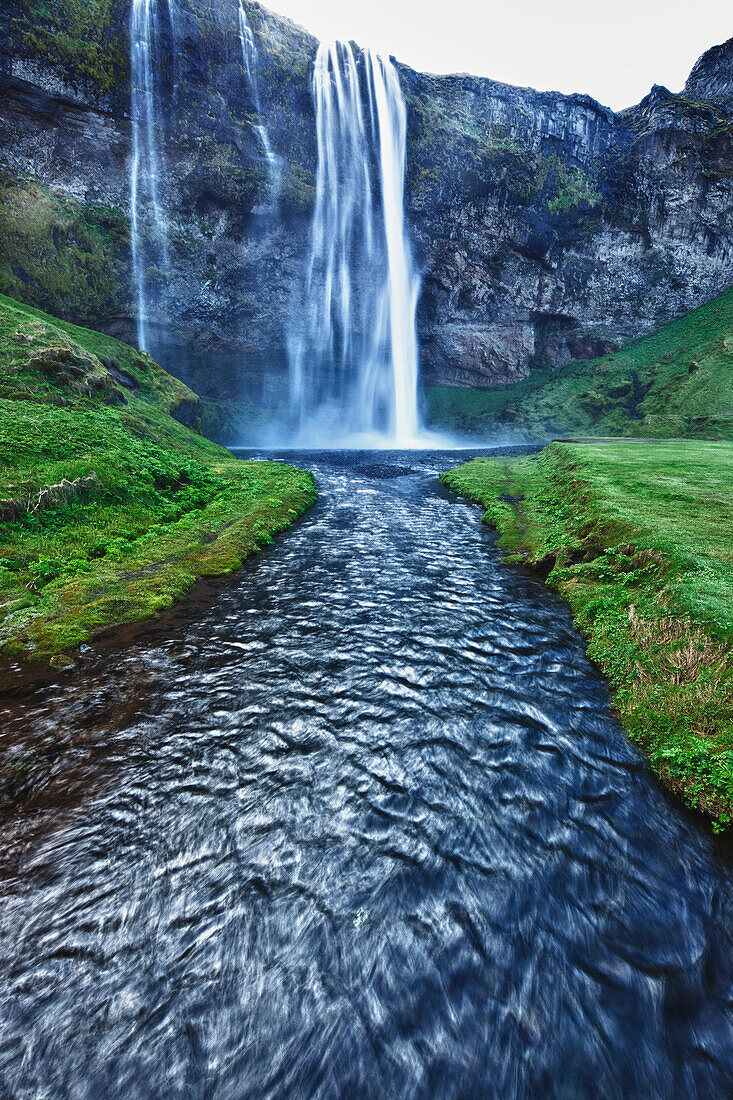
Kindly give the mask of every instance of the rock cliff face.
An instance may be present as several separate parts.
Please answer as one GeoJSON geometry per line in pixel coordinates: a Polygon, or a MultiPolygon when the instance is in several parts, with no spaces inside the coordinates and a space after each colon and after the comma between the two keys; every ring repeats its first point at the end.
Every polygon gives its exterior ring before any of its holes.
{"type": "Polygon", "coordinates": [[[419,311],[425,373],[440,381],[481,386],[517,380],[534,368],[600,355],[625,337],[640,335],[705,301],[733,282],[733,106],[727,98],[733,79],[733,40],[702,57],[681,96],[658,87],[636,108],[616,115],[586,97],[542,94],[469,78],[430,78],[404,72],[411,110],[410,208],[426,277],[419,311]]]}
{"type": "MultiPolygon", "coordinates": [[[[656,87],[638,107],[616,115],[586,96],[537,92],[470,77],[430,77],[399,67],[408,108],[407,209],[414,246],[424,277],[418,317],[425,380],[456,385],[496,386],[574,358],[589,358],[693,308],[733,283],[733,39],[702,56],[681,95],[656,87]]],[[[236,0],[176,0],[174,8],[159,0],[161,65],[157,73],[164,108],[162,190],[171,246],[170,270],[150,270],[153,347],[165,365],[211,396],[236,396],[276,377],[286,358],[289,313],[297,304],[307,250],[316,161],[315,124],[308,80],[317,42],[304,32],[249,0],[244,4],[261,56],[261,112],[284,171],[277,209],[268,194],[267,165],[254,128],[258,121],[242,63],[236,0]]],[[[130,143],[129,0],[11,0],[0,14],[0,289],[57,314],[133,340],[135,307],[130,268],[130,143]]]]}
{"type": "MultiPolygon", "coordinates": [[[[306,257],[316,163],[315,126],[308,78],[317,42],[301,30],[252,3],[246,9],[260,49],[262,112],[284,167],[277,211],[268,202],[267,163],[255,130],[258,120],[242,60],[237,0],[220,0],[214,8],[197,0],[160,1],[161,29],[157,55],[165,61],[155,72],[163,116],[157,137],[162,147],[161,198],[168,223],[170,270],[147,269],[151,295],[151,348],[165,365],[211,396],[236,396],[267,369],[280,366],[285,355],[287,320],[306,257]]],[[[99,9],[68,48],[57,47],[78,0],[55,0],[50,8],[28,0],[3,9],[0,61],[0,290],[57,314],[135,341],[135,308],[130,245],[130,184],[132,145],[128,24],[130,0],[91,0],[89,9],[99,9]],[[97,34],[100,41],[88,43],[83,34],[97,34]]],[[[142,235],[153,232],[143,219],[142,235]]]]}

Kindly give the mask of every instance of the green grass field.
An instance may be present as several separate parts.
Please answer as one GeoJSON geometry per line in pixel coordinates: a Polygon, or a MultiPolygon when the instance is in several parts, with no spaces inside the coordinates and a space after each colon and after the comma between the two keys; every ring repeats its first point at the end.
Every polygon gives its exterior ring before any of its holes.
{"type": "Polygon", "coordinates": [[[632,342],[615,353],[582,363],[571,363],[551,371],[535,370],[520,383],[494,390],[451,387],[430,387],[426,392],[426,414],[430,425],[476,437],[536,442],[564,436],[687,437],[733,440],[733,290],[729,290],[705,305],[647,337],[632,342]]]}
{"type": "Polygon", "coordinates": [[[0,295],[0,653],[28,658],[49,657],[64,662],[58,655],[111,625],[140,620],[166,609],[189,590],[198,577],[228,573],[304,511],[316,498],[312,475],[277,462],[241,462],[173,417],[195,424],[198,411],[196,396],[146,355],[108,336],[66,324],[0,295]]]}
{"type": "Polygon", "coordinates": [[[484,506],[486,522],[497,528],[508,559],[548,570],[548,583],[567,598],[577,623],[588,640],[588,653],[610,680],[618,714],[632,738],[643,748],[663,782],[712,818],[716,829],[728,825],[733,813],[733,515],[733,445],[718,442],[678,441],[654,443],[551,444],[535,457],[474,460],[442,476],[443,484],[484,506]]]}

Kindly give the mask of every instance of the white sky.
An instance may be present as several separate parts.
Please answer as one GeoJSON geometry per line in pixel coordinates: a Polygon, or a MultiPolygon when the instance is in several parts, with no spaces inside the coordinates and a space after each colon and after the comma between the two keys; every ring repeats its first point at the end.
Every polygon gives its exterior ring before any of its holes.
{"type": "Polygon", "coordinates": [[[263,0],[265,6],[288,16],[320,38],[345,38],[386,51],[419,70],[436,73],[467,72],[519,85],[565,92],[585,92],[616,110],[637,103],[656,82],[679,92],[698,56],[708,48],[733,36],[733,5],[727,0],[497,0],[493,3],[476,0],[263,0]]]}

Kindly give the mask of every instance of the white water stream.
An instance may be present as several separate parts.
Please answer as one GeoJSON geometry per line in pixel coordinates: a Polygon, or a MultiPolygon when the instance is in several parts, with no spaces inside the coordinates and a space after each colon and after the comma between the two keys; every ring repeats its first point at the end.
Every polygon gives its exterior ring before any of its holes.
{"type": "Polygon", "coordinates": [[[277,207],[282,175],[282,160],[273,150],[266,125],[262,121],[261,99],[259,85],[260,60],[257,46],[241,0],[238,10],[238,22],[243,64],[249,86],[253,106],[257,115],[258,123],[252,128],[257,136],[268,166],[269,186],[269,198],[272,205],[277,207]]]}

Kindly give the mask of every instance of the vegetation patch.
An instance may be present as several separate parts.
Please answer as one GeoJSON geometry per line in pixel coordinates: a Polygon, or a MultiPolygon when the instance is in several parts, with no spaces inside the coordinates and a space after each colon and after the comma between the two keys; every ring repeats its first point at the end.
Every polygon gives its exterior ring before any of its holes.
{"type": "Polygon", "coordinates": [[[409,135],[408,184],[418,202],[442,205],[449,195],[453,201],[478,201],[507,192],[519,206],[533,206],[549,235],[557,223],[578,224],[578,214],[592,215],[600,210],[603,200],[599,182],[578,166],[569,164],[565,157],[547,149],[537,148],[529,137],[495,120],[486,101],[464,91],[462,77],[433,77],[422,74],[417,82],[408,76],[406,90],[409,135]]]}
{"type": "Polygon", "coordinates": [[[198,577],[225,574],[238,568],[249,554],[268,543],[315,500],[313,475],[276,462],[243,462],[173,418],[185,407],[189,423],[199,402],[194,392],[164,372],[150,357],[108,336],[72,326],[0,295],[0,652],[25,658],[52,657],[112,625],[135,621],[160,613],[187,592],[198,577]]]}
{"type": "Polygon", "coordinates": [[[108,93],[119,83],[126,81],[129,70],[128,58],[121,49],[118,35],[119,27],[126,13],[126,6],[118,0],[17,0],[15,17],[9,20],[10,45],[15,56],[29,57],[55,69],[64,79],[83,84],[99,92],[108,93]]]}
{"type": "Polygon", "coordinates": [[[0,292],[42,307],[57,315],[67,315],[72,308],[74,319],[98,320],[129,312],[129,260],[130,238],[128,221],[119,211],[97,204],[83,205],[67,195],[54,193],[30,178],[16,178],[0,171],[0,292]]]}
{"type": "Polygon", "coordinates": [[[564,213],[576,207],[586,205],[590,207],[601,206],[602,196],[593,184],[587,173],[576,167],[568,167],[560,161],[557,167],[557,194],[548,200],[548,208],[552,214],[564,213]]]}
{"type": "Polygon", "coordinates": [[[432,425],[474,436],[501,436],[519,441],[544,441],[560,435],[616,436],[657,438],[687,436],[733,441],[733,290],[729,290],[705,305],[647,337],[635,340],[616,352],[585,362],[573,362],[552,371],[534,369],[524,381],[495,390],[449,387],[429,387],[426,394],[427,418],[432,425]]]}
{"type": "Polygon", "coordinates": [[[441,476],[443,484],[485,507],[484,521],[497,528],[508,561],[527,563],[547,573],[547,582],[568,600],[576,622],[588,641],[588,653],[610,680],[616,709],[631,738],[643,748],[661,781],[711,818],[717,831],[730,823],[733,810],[733,548],[733,445],[713,442],[679,441],[649,444],[612,442],[587,445],[554,443],[532,458],[477,459],[441,476]]]}

